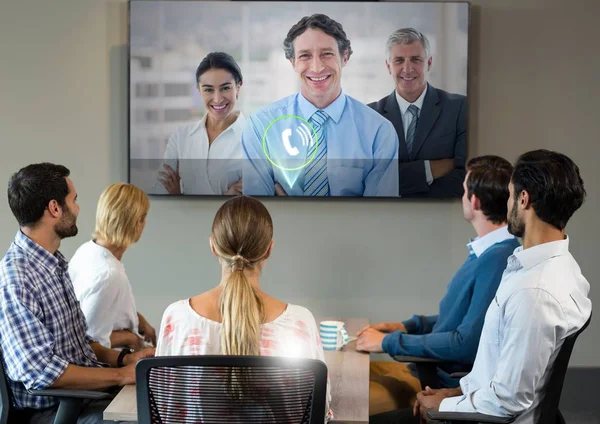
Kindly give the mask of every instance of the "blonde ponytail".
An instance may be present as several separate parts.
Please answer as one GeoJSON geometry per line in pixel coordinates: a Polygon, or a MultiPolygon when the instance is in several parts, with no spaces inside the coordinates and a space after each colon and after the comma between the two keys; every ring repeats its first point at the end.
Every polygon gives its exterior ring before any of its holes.
{"type": "Polygon", "coordinates": [[[259,355],[260,326],[264,319],[264,305],[257,291],[249,282],[244,273],[244,268],[249,264],[247,260],[238,255],[232,258],[230,264],[232,271],[227,281],[223,287],[220,299],[220,313],[222,321],[221,337],[221,350],[224,355],[259,355]]]}

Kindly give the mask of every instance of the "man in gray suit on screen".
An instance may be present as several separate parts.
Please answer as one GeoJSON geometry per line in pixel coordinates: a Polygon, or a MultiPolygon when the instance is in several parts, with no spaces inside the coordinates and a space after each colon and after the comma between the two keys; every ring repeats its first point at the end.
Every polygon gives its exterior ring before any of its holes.
{"type": "Polygon", "coordinates": [[[427,82],[427,77],[432,65],[433,60],[428,39],[420,32],[412,28],[403,28],[392,33],[387,41],[387,55],[386,64],[388,71],[395,81],[395,89],[391,94],[368,105],[394,124],[399,140],[399,194],[403,197],[461,197],[463,192],[462,184],[465,174],[467,118],[467,101],[464,95],[450,93],[436,88],[427,82]]]}

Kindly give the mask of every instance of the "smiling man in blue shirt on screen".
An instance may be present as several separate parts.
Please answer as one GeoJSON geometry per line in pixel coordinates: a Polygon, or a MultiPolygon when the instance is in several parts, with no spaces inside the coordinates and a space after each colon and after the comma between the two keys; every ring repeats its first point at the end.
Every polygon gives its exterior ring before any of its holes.
{"type": "Polygon", "coordinates": [[[352,53],[350,42],[340,24],[322,13],[303,18],[290,29],[284,42],[285,55],[301,79],[301,92],[275,102],[250,117],[242,136],[242,145],[248,159],[243,166],[243,192],[247,195],[339,196],[398,196],[398,137],[392,124],[362,103],[344,94],[341,88],[341,74],[352,53]]]}

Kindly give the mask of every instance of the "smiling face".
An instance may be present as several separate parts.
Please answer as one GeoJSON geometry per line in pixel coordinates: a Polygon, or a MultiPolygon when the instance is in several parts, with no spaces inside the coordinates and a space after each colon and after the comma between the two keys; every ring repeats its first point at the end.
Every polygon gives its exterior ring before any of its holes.
{"type": "Polygon", "coordinates": [[[427,77],[432,65],[432,57],[427,58],[424,46],[420,41],[416,41],[409,44],[394,44],[390,51],[390,57],[386,60],[386,64],[388,71],[395,81],[398,94],[406,100],[411,103],[417,100],[425,88],[427,83],[427,77]]]}
{"type": "Polygon", "coordinates": [[[197,87],[201,95],[210,118],[219,121],[227,119],[234,110],[241,85],[241,83],[236,84],[235,80],[231,73],[224,69],[209,69],[200,76],[197,87]]]}
{"type": "Polygon", "coordinates": [[[340,55],[338,44],[335,38],[318,29],[309,28],[294,40],[294,58],[290,62],[299,76],[302,84],[301,91],[304,97],[314,105],[320,108],[325,108],[335,100],[341,93],[341,78],[342,68],[347,64],[348,54],[340,55]]]}

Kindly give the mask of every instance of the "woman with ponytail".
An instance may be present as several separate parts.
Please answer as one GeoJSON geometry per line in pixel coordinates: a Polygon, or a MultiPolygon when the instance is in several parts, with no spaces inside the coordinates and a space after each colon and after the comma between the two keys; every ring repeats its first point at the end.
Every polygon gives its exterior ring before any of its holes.
{"type": "Polygon", "coordinates": [[[155,356],[216,354],[233,355],[255,355],[309,358],[324,361],[324,356],[315,319],[309,310],[301,306],[285,303],[265,293],[260,287],[260,274],[273,249],[273,225],[270,214],[261,202],[251,197],[239,196],[229,200],[222,205],[214,218],[210,240],[211,251],[218,259],[221,269],[221,281],[216,287],[204,293],[171,304],[164,312],[155,356]]]}

